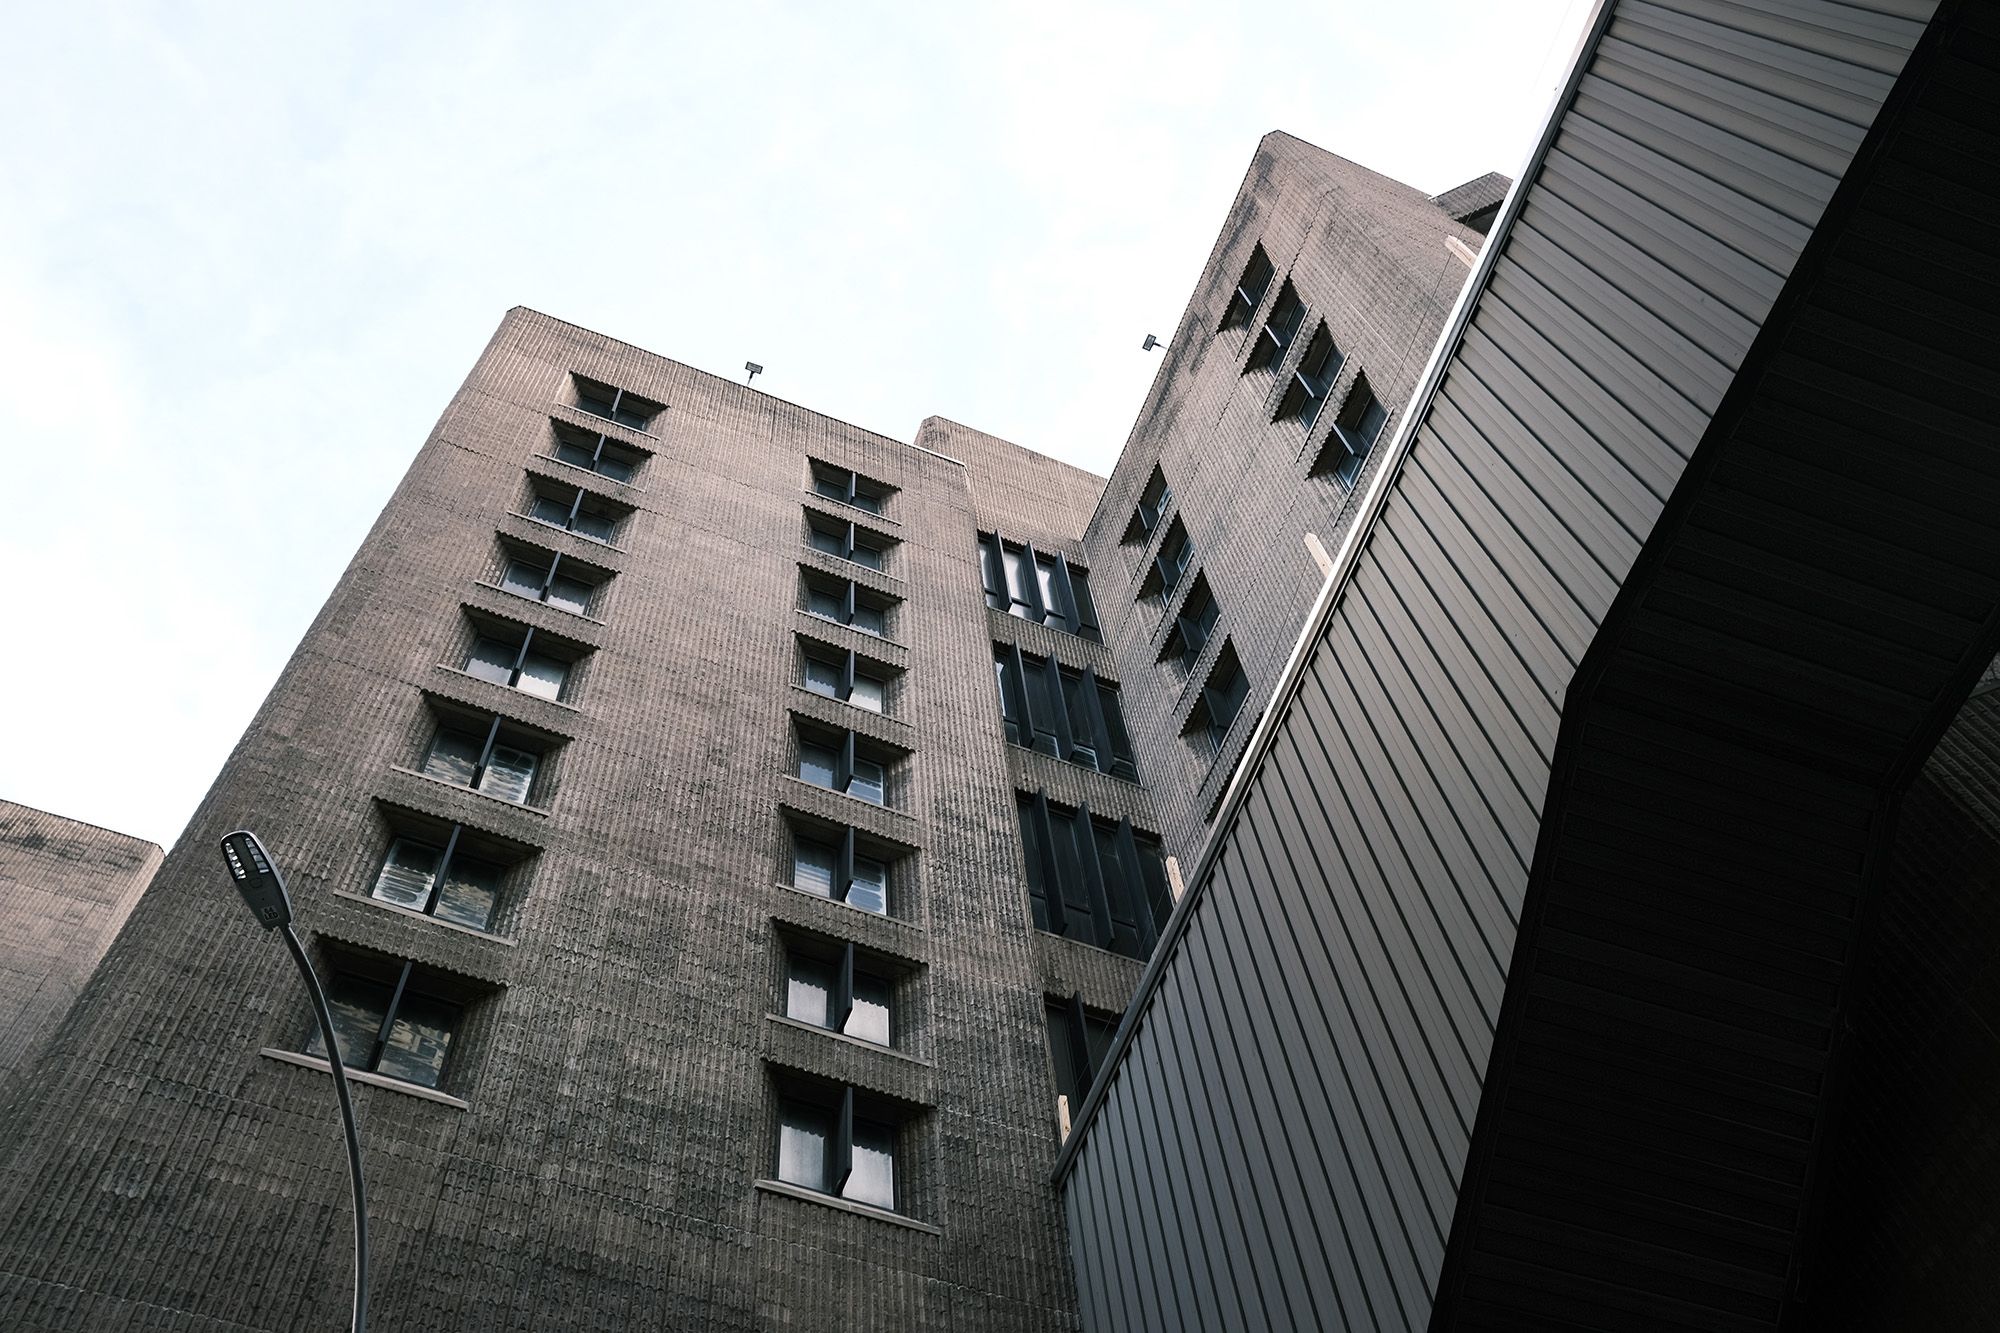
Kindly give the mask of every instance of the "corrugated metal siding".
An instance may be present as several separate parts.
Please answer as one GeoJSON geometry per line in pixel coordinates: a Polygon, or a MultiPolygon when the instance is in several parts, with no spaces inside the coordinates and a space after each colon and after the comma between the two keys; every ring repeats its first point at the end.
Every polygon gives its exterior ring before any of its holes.
{"type": "Polygon", "coordinates": [[[1513,945],[1565,694],[1577,665],[1921,25],[1905,11],[1692,2],[1617,7],[1512,227],[1403,466],[1233,814],[1175,947],[1131,1021],[1127,1047],[1075,1149],[1067,1184],[1072,1244],[1089,1329],[1417,1329],[1428,1323],[1513,945]]]}

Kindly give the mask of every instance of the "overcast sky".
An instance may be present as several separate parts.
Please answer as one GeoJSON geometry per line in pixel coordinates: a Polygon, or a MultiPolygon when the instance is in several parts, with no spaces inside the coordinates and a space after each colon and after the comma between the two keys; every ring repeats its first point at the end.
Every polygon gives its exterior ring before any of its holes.
{"type": "Polygon", "coordinates": [[[16,5],[0,61],[12,112],[0,145],[0,435],[8,498],[0,551],[13,575],[0,675],[10,719],[0,742],[0,796],[170,845],[503,311],[519,303],[732,377],[756,359],[769,392],[902,440],[937,413],[1103,473],[1114,459],[1158,363],[1141,336],[1171,334],[1260,135],[1277,127],[1432,193],[1522,160],[1569,58],[1586,0],[995,5],[946,4],[259,4],[16,5]]]}

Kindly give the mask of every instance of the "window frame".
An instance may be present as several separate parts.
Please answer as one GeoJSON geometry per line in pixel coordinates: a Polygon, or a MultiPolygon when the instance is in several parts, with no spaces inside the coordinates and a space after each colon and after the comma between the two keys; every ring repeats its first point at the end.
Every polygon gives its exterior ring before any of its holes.
{"type": "Polygon", "coordinates": [[[636,488],[639,477],[650,460],[651,455],[603,432],[589,432],[567,422],[552,421],[554,442],[547,457],[565,466],[578,468],[615,484],[636,488]],[[603,469],[606,459],[627,470],[627,475],[622,477],[603,469]],[[565,448],[588,455],[589,462],[580,462],[562,455],[565,448]]]}
{"type": "Polygon", "coordinates": [[[783,939],[784,1016],[791,1020],[887,1050],[899,1050],[899,1005],[895,999],[896,979],[858,951],[852,940],[838,943],[783,939]],[[830,977],[825,989],[824,1021],[802,1016],[793,1009],[793,984],[798,980],[801,962],[827,968],[830,977]],[[864,989],[880,989],[885,1040],[849,1031],[859,1006],[874,1003],[862,995],[864,989]]]}
{"type": "Polygon", "coordinates": [[[889,716],[890,678],[872,671],[862,671],[859,666],[864,659],[853,649],[840,649],[825,645],[802,647],[801,687],[821,697],[834,699],[879,716],[889,716]],[[877,708],[855,701],[856,686],[862,681],[869,681],[877,689],[881,703],[877,708]],[[811,669],[814,664],[832,669],[835,675],[832,691],[817,689],[812,682],[811,669]]]}
{"type": "Polygon", "coordinates": [[[1127,816],[1114,823],[1091,815],[1087,802],[1062,815],[1045,791],[1016,792],[1033,923],[1036,928],[1144,962],[1151,955],[1173,909],[1159,840],[1136,832],[1127,816]],[[1077,829],[1089,830],[1089,848],[1077,846],[1077,829]],[[1111,844],[1112,858],[1106,861],[1106,840],[1111,844]]]}
{"type": "Polygon", "coordinates": [[[824,572],[801,565],[801,581],[806,593],[803,611],[814,618],[841,625],[860,633],[891,642],[890,615],[900,600],[871,592],[864,600],[859,584],[855,580],[824,572]],[[828,615],[812,608],[812,594],[816,591],[834,597],[838,603],[842,618],[828,615]],[[882,628],[878,631],[855,623],[857,610],[865,607],[881,619],[882,628]],[[827,594],[826,584],[840,584],[840,592],[827,594]]]}
{"type": "Polygon", "coordinates": [[[1390,411],[1374,392],[1365,373],[1360,373],[1349,390],[1329,433],[1329,437],[1312,469],[1312,474],[1329,476],[1344,489],[1352,489],[1387,426],[1390,411]],[[1362,432],[1372,412],[1374,416],[1371,432],[1362,432]]]}
{"type": "Polygon", "coordinates": [[[1277,370],[1301,328],[1309,309],[1288,276],[1280,288],[1276,303],[1257,336],[1244,371],[1245,375],[1257,370],[1277,370]]]}
{"type": "Polygon", "coordinates": [[[651,433],[648,429],[653,419],[666,409],[664,405],[614,385],[572,372],[573,406],[579,411],[642,433],[651,433]],[[601,399],[608,394],[607,410],[601,410],[591,405],[592,399],[601,399]]]}
{"type": "Polygon", "coordinates": [[[905,1193],[901,1167],[904,1151],[905,1126],[897,1121],[857,1111],[855,1086],[840,1083],[832,1087],[782,1086],[777,1089],[776,1135],[771,1159],[773,1180],[850,1204],[901,1216],[905,1193]],[[886,1140],[889,1185],[887,1200],[847,1193],[853,1179],[856,1142],[864,1135],[877,1141],[886,1140]],[[816,1122],[822,1126],[821,1174],[814,1180],[804,1180],[786,1174],[785,1135],[788,1124],[816,1122]]]}
{"type": "Polygon", "coordinates": [[[438,716],[423,758],[418,765],[418,771],[429,777],[525,808],[538,808],[532,800],[537,781],[546,779],[546,762],[552,748],[539,737],[533,736],[498,713],[492,713],[482,730],[475,720],[471,726],[455,726],[453,717],[438,716]],[[519,800],[486,789],[482,784],[491,771],[491,763],[496,750],[504,747],[529,755],[533,760],[519,800]],[[431,765],[440,741],[447,736],[470,737],[474,743],[471,779],[462,783],[444,773],[434,772],[431,765]],[[526,748],[530,742],[538,748],[526,748]]]}
{"type": "MultiPolygon", "coordinates": [[[[394,984],[369,974],[368,960],[358,957],[331,962],[326,968],[329,1008],[333,1007],[343,986],[365,986],[390,993],[365,1058],[351,1058],[346,1048],[341,1051],[342,1064],[346,1069],[436,1092],[444,1092],[454,1064],[454,1049],[461,1044],[469,1006],[464,1000],[444,996],[428,974],[418,975],[414,959],[403,959],[394,984]],[[382,1060],[389,1052],[397,1020],[404,1017],[405,1001],[419,1001],[450,1014],[451,1022],[445,1029],[445,1041],[435,1065],[435,1081],[430,1083],[382,1071],[382,1060]]],[[[309,1057],[326,1060],[325,1037],[315,1017],[300,1051],[309,1057]]],[[[336,1021],[334,1037],[337,1043],[345,1035],[336,1021]]]]}
{"type": "Polygon", "coordinates": [[[1225,306],[1218,332],[1246,326],[1250,323],[1276,275],[1275,268],[1260,241],[1253,246],[1253,250],[1225,306]],[[1261,275],[1255,278],[1255,291],[1251,290],[1254,275],[1261,269],[1261,275]]]}
{"type": "Polygon", "coordinates": [[[796,777],[810,785],[836,792],[884,809],[892,809],[890,783],[891,773],[901,756],[880,757],[887,749],[849,729],[836,729],[801,718],[794,723],[800,757],[796,777]],[[805,774],[807,749],[826,753],[831,757],[830,784],[821,784],[805,774]],[[871,768],[875,771],[881,795],[879,800],[855,791],[856,783],[867,783],[866,772],[871,768]],[[828,737],[837,737],[831,745],[826,742],[828,737]]]}
{"type": "Polygon", "coordinates": [[[789,886],[796,891],[846,905],[876,916],[895,916],[896,897],[892,859],[876,855],[872,846],[863,850],[857,830],[852,825],[840,825],[838,835],[831,837],[828,829],[795,824],[790,826],[787,852],[790,867],[789,886]],[[804,863],[801,850],[806,845],[829,852],[827,872],[827,890],[824,894],[799,882],[800,870],[804,863]],[[879,890],[882,905],[879,909],[853,900],[857,888],[879,890]],[[864,864],[881,868],[880,886],[860,877],[856,872],[864,864]]]}
{"type": "Polygon", "coordinates": [[[1018,644],[994,642],[994,660],[1003,725],[1009,743],[1112,776],[1138,782],[1136,759],[1124,721],[1118,686],[1100,679],[1092,667],[1071,668],[1052,658],[1024,652],[1018,644]],[[1074,706],[1073,699],[1081,699],[1081,710],[1074,706]]]}
{"type": "Polygon", "coordinates": [[[1316,421],[1347,359],[1322,319],[1316,327],[1277,411],[1275,420],[1297,417],[1308,432],[1316,421]]]}
{"type": "Polygon", "coordinates": [[[1093,642],[1102,642],[1102,630],[1089,589],[1089,569],[1073,565],[1060,553],[1038,551],[1031,542],[1011,542],[989,531],[978,534],[982,580],[988,607],[1093,642]],[[1016,557],[1016,569],[1033,572],[1016,580],[1008,576],[1008,555],[1016,557]],[[1043,574],[1057,605],[1048,607],[1043,574]]]}
{"type": "Polygon", "coordinates": [[[850,469],[809,458],[808,462],[813,494],[879,516],[885,516],[888,499],[895,488],[850,469]],[[859,503],[862,498],[868,499],[869,503],[859,503]],[[833,490],[822,489],[830,485],[833,490]]]}

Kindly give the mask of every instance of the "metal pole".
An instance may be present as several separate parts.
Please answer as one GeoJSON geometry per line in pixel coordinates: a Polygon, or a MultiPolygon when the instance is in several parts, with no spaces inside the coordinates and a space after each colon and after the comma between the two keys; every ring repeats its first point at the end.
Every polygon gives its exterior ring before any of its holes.
{"type": "Polygon", "coordinates": [[[355,1246],[354,1281],[351,1333],[366,1333],[369,1247],[367,1231],[367,1211],[359,1135],[338,1042],[325,994],[300,942],[288,922],[279,927],[285,943],[304,980],[317,1015],[342,1116],[352,1184],[355,1246]]]}

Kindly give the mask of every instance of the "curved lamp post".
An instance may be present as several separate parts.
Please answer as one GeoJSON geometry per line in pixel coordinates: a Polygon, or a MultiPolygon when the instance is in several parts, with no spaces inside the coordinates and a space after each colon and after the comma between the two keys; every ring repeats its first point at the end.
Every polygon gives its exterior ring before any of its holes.
{"type": "Polygon", "coordinates": [[[325,994],[291,925],[292,910],[282,876],[257,837],[246,829],[227,834],[220,846],[233,883],[261,926],[278,929],[305,983],[318,1018],[343,1120],[352,1185],[355,1243],[352,1333],[366,1333],[369,1242],[360,1143],[345,1071],[325,994]]]}

